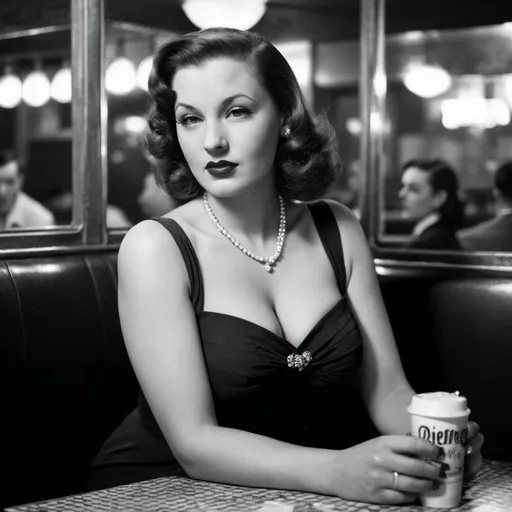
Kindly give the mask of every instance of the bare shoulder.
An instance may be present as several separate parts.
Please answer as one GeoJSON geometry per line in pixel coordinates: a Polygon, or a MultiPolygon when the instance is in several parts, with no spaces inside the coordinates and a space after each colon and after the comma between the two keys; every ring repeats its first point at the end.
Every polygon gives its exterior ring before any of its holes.
{"type": "Polygon", "coordinates": [[[127,233],[122,241],[119,251],[118,260],[118,269],[120,285],[127,280],[137,283],[138,282],[155,283],[164,279],[172,279],[175,284],[180,283],[184,285],[188,282],[186,268],[182,258],[180,250],[174,238],[165,227],[158,222],[150,220],[145,220],[132,227],[127,233]]]}

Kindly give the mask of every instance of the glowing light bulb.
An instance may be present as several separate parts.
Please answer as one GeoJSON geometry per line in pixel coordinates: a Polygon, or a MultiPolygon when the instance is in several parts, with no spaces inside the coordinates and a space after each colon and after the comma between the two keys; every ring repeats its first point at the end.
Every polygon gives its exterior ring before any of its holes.
{"type": "Polygon", "coordinates": [[[146,92],[148,89],[148,83],[149,77],[153,63],[153,56],[148,56],[142,60],[137,69],[137,76],[136,78],[138,87],[146,92]]]}
{"type": "Polygon", "coordinates": [[[134,65],[127,57],[119,57],[112,62],[106,71],[105,84],[108,92],[117,95],[124,95],[130,93],[135,88],[136,82],[136,70],[134,65]]]}
{"type": "Polygon", "coordinates": [[[425,98],[432,98],[440,95],[446,92],[451,86],[452,80],[448,72],[441,67],[429,65],[417,65],[410,68],[406,73],[404,77],[404,84],[410,91],[419,96],[425,98]]]}
{"type": "Polygon", "coordinates": [[[55,100],[61,103],[68,103],[71,101],[72,93],[72,82],[71,69],[67,67],[58,70],[53,79],[51,83],[50,88],[51,97],[55,100]]]}
{"type": "Polygon", "coordinates": [[[266,0],[216,0],[215,2],[211,0],[185,0],[182,5],[182,9],[193,24],[200,28],[206,28],[220,26],[247,30],[254,26],[264,15],[266,7],[266,0]]]}
{"type": "Polygon", "coordinates": [[[22,84],[20,79],[16,75],[12,74],[7,74],[0,78],[0,107],[7,108],[13,108],[17,106],[21,102],[22,98],[22,84]]]}
{"type": "Polygon", "coordinates": [[[45,73],[39,70],[35,70],[27,75],[22,84],[22,96],[25,103],[30,106],[39,107],[48,102],[50,98],[50,83],[48,78],[45,73]]]}

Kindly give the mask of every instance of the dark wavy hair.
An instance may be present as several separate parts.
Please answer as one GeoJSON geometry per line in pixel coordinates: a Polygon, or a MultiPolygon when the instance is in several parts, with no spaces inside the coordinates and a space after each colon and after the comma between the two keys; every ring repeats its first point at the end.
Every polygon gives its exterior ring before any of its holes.
{"type": "Polygon", "coordinates": [[[464,220],[464,204],[461,200],[458,193],[459,184],[457,175],[454,169],[446,162],[440,159],[412,159],[403,164],[402,169],[402,173],[413,166],[429,174],[429,182],[434,192],[445,191],[447,198],[440,207],[438,212],[441,216],[441,221],[455,229],[461,228],[464,220]]]}
{"type": "Polygon", "coordinates": [[[494,183],[496,188],[501,194],[506,201],[512,202],[512,161],[507,161],[500,166],[496,172],[494,178],[494,183]]]}
{"type": "Polygon", "coordinates": [[[289,64],[279,51],[264,37],[256,33],[226,28],[211,28],[183,35],[161,46],[154,59],[148,86],[150,97],[148,124],[145,137],[147,149],[157,159],[157,181],[175,198],[185,202],[193,199],[203,193],[203,189],[193,175],[186,161],[178,141],[174,111],[176,94],[171,87],[175,73],[180,68],[199,65],[208,60],[218,58],[230,58],[251,64],[290,129],[290,135],[286,138],[280,137],[274,161],[277,191],[285,198],[308,201],[320,198],[339,176],[341,165],[336,148],[334,131],[325,118],[320,116],[314,119],[308,111],[298,82],[289,64]]]}

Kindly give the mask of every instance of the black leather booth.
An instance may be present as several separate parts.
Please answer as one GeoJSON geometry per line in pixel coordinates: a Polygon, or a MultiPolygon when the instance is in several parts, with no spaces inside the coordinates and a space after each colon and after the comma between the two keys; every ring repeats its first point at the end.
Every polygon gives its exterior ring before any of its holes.
{"type": "MultiPolygon", "coordinates": [[[[0,261],[0,354],[2,381],[2,428],[0,459],[4,469],[0,490],[0,507],[79,492],[89,464],[105,438],[137,402],[137,386],[124,346],[118,318],[116,290],[116,251],[97,253],[24,258],[0,261]]],[[[385,298],[407,375],[418,391],[438,389],[458,390],[469,398],[474,417],[486,435],[485,455],[491,458],[512,460],[512,418],[508,406],[512,392],[512,276],[505,278],[470,274],[382,268],[378,268],[385,298]]]]}
{"type": "Polygon", "coordinates": [[[103,441],[129,410],[133,408],[137,399],[137,385],[125,351],[118,317],[116,283],[116,252],[59,256],[0,261],[0,358],[4,383],[2,391],[2,430],[0,456],[4,476],[0,485],[0,506],[79,492],[87,468],[103,441]]]}

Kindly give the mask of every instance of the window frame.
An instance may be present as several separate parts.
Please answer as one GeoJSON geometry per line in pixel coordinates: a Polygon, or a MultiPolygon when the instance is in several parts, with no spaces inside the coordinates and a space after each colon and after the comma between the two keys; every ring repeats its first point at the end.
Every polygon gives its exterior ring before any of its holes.
{"type": "Polygon", "coordinates": [[[67,252],[82,252],[99,250],[107,248],[106,215],[106,196],[107,186],[106,163],[106,132],[107,106],[104,85],[104,0],[70,0],[70,26],[48,27],[7,35],[17,37],[42,34],[50,30],[71,29],[72,108],[72,173],[73,213],[72,224],[67,226],[53,226],[37,230],[15,231],[8,231],[0,233],[0,260],[8,257],[67,252]]]}

